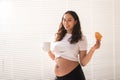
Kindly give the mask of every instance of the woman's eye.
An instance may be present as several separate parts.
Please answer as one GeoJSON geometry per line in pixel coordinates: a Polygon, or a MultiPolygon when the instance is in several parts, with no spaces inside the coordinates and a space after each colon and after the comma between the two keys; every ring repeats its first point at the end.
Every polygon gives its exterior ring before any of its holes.
{"type": "Polygon", "coordinates": [[[63,20],[66,21],[66,19],[63,20]]]}
{"type": "Polygon", "coordinates": [[[63,19],[64,23],[66,20],[67,19],[63,19]]]}
{"type": "Polygon", "coordinates": [[[63,19],[64,22],[68,21],[66,22],[69,22],[73,20],[69,20],[63,19]]]}
{"type": "Polygon", "coordinates": [[[72,20],[67,20],[70,22],[72,20]]]}

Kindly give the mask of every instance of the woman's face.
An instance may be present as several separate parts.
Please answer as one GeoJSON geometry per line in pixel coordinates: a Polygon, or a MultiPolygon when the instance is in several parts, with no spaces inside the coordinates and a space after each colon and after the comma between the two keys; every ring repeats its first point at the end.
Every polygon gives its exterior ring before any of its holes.
{"type": "Polygon", "coordinates": [[[64,27],[67,31],[67,33],[71,33],[75,24],[76,24],[76,22],[72,15],[68,13],[64,15],[63,18],[62,23],[64,27]]]}

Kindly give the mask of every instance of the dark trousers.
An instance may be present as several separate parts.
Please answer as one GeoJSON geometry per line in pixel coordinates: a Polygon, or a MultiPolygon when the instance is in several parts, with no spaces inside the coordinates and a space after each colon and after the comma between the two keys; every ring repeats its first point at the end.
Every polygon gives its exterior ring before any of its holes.
{"type": "Polygon", "coordinates": [[[80,65],[78,65],[74,70],[67,74],[68,75],[62,76],[60,77],[56,76],[55,80],[86,80],[82,69],[80,65]]]}

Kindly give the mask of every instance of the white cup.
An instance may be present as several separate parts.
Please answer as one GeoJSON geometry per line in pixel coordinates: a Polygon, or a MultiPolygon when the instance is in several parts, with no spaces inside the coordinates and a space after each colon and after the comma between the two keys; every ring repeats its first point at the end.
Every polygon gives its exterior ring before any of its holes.
{"type": "Polygon", "coordinates": [[[50,42],[43,42],[42,46],[42,50],[46,52],[50,51],[50,42]]]}

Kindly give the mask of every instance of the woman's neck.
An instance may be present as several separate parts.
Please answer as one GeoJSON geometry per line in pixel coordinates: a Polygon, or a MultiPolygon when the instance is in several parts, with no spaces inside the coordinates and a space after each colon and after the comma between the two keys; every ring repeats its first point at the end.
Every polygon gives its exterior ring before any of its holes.
{"type": "Polygon", "coordinates": [[[68,34],[72,34],[72,31],[67,31],[68,34]]]}

